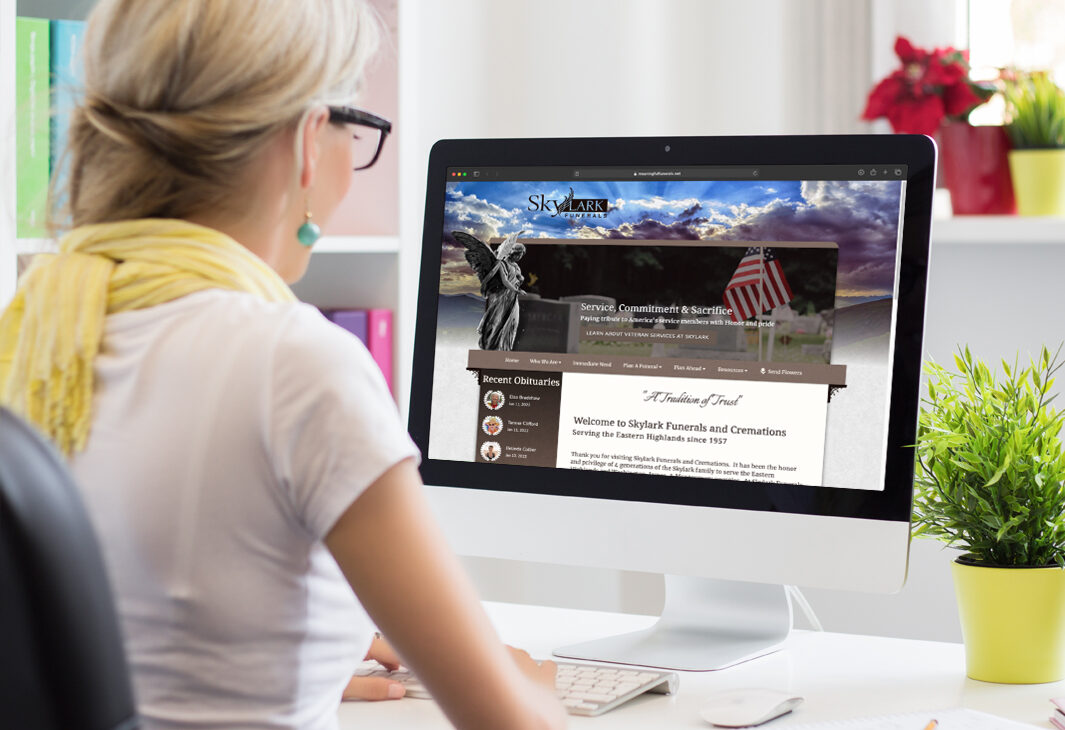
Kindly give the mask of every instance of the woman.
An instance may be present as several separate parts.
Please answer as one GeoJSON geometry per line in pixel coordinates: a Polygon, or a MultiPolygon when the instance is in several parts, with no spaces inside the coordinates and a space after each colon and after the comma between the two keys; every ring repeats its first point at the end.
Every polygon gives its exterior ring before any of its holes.
{"type": "Polygon", "coordinates": [[[101,0],[90,16],[85,42],[85,101],[71,119],[69,206],[73,229],[61,239],[61,254],[35,262],[0,322],[0,393],[6,403],[38,425],[68,454],[101,539],[125,634],[145,728],[331,728],[342,691],[357,697],[388,693],[388,684],[348,683],[357,661],[368,655],[395,664],[390,646],[373,640],[373,627],[351,590],[458,727],[519,728],[561,727],[565,716],[552,694],[553,665],[513,659],[494,635],[470,584],[433,523],[421,495],[416,450],[406,435],[382,379],[361,344],[294,299],[286,284],[303,275],[317,228],[343,199],[354,166],[356,123],[380,125],[380,119],[348,109],[373,42],[367,12],[356,0],[101,0]]]}

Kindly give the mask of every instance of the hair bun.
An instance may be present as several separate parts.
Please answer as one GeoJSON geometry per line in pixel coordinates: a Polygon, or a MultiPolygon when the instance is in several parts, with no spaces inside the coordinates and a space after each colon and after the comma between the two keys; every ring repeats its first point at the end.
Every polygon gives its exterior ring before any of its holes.
{"type": "Polygon", "coordinates": [[[194,126],[180,113],[136,109],[107,99],[99,95],[89,95],[85,100],[83,108],[86,119],[100,132],[119,145],[138,148],[152,155],[162,157],[172,168],[189,175],[196,176],[200,172],[194,161],[204,152],[194,135],[182,134],[182,126],[189,132],[194,126]]]}

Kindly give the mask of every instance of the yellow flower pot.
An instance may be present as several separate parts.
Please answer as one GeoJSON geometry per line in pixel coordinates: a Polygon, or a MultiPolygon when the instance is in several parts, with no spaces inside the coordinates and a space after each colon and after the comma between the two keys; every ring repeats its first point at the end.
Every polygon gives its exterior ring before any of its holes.
{"type": "Polygon", "coordinates": [[[1007,568],[987,567],[955,561],[952,565],[966,654],[967,675],[972,679],[999,683],[1022,684],[1053,682],[1065,678],[1065,571],[1060,568],[1007,568]]]}
{"type": "Polygon", "coordinates": [[[1031,150],[1013,150],[1009,152],[1009,163],[1017,205],[1018,214],[1028,216],[1065,216],[1065,149],[1033,149],[1031,150]]]}

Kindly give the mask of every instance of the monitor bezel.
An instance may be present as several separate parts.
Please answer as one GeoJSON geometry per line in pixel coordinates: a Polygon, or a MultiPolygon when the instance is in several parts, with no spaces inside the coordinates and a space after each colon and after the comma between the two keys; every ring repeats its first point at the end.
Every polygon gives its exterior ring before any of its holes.
{"type": "Polygon", "coordinates": [[[932,139],[919,135],[783,135],[777,136],[708,137],[497,139],[441,139],[431,150],[428,167],[408,429],[424,456],[420,469],[426,485],[546,495],[909,522],[911,514],[917,416],[936,149],[932,139]],[[661,476],[429,459],[428,453],[444,207],[448,168],[465,167],[678,165],[689,165],[906,165],[895,338],[883,490],[858,489],[702,478],[661,476]]]}

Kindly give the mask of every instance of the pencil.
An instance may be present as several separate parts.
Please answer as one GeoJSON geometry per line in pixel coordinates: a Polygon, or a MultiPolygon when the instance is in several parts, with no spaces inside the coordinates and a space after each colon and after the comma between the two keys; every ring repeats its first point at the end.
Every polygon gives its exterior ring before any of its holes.
{"type": "Polygon", "coordinates": [[[924,729],[925,730],[935,730],[938,726],[938,721],[935,719],[931,719],[924,729]]]}

